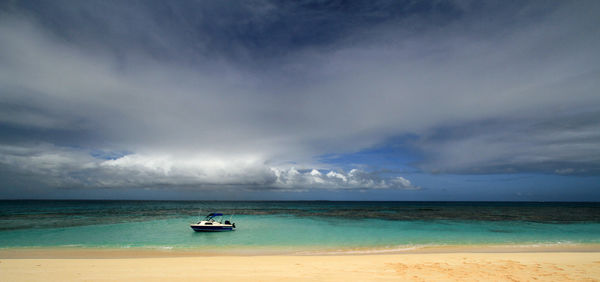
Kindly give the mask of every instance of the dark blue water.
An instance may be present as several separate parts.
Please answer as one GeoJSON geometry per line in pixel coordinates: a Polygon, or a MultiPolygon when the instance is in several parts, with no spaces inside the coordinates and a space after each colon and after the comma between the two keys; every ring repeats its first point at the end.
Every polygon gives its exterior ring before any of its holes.
{"type": "Polygon", "coordinates": [[[81,247],[126,248],[130,247],[192,249],[267,249],[272,248],[292,250],[317,249],[348,249],[363,248],[390,249],[429,245],[459,245],[482,244],[523,245],[552,244],[600,244],[600,203],[519,203],[487,202],[191,202],[179,201],[0,201],[0,247],[81,247]],[[188,225],[209,212],[221,212],[231,216],[238,228],[235,232],[219,233],[194,233],[188,225]]]}

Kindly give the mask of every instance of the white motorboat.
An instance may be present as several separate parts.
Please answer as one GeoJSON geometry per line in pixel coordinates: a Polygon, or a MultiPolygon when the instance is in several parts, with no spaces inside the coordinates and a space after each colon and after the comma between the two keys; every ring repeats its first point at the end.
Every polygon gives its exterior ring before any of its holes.
{"type": "Polygon", "coordinates": [[[235,223],[230,222],[230,220],[223,220],[223,213],[211,213],[202,220],[194,224],[190,224],[190,226],[194,231],[199,232],[211,232],[228,231],[232,231],[236,229],[235,223]]]}

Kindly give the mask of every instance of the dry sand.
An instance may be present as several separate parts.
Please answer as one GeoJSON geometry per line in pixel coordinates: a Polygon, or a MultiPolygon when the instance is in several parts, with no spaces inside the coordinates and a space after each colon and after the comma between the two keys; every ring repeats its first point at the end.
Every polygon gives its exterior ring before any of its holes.
{"type": "Polygon", "coordinates": [[[183,280],[202,281],[220,281],[236,279],[243,281],[303,281],[307,280],[322,281],[360,281],[383,280],[408,281],[600,281],[600,252],[529,252],[507,253],[428,253],[414,254],[306,256],[278,255],[244,256],[178,256],[175,252],[165,256],[145,257],[136,252],[124,257],[125,252],[116,253],[119,258],[113,258],[115,253],[105,252],[104,255],[93,254],[85,258],[67,258],[69,254],[44,250],[41,257],[50,257],[54,255],[61,258],[40,258],[32,253],[6,250],[0,250],[0,281],[179,281],[183,280]]]}

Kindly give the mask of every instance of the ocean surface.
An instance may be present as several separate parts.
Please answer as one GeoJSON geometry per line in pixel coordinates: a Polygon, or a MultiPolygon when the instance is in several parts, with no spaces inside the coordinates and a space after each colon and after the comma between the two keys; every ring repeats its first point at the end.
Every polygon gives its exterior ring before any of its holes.
{"type": "Polygon", "coordinates": [[[426,246],[471,245],[503,245],[546,246],[572,244],[600,244],[600,203],[446,202],[330,202],[326,201],[270,202],[143,201],[0,201],[0,248],[22,247],[139,248],[207,251],[211,252],[243,250],[276,250],[284,252],[308,252],[316,250],[336,252],[384,251],[398,251],[426,246]],[[217,233],[196,233],[188,226],[211,212],[222,212],[236,224],[237,231],[217,233]]]}

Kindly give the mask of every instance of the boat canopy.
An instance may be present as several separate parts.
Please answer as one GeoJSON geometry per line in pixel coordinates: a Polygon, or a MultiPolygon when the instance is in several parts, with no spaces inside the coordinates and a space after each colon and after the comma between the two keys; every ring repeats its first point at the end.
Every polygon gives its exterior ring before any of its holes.
{"type": "Polygon", "coordinates": [[[222,216],[224,215],[221,213],[211,213],[207,216],[209,217],[222,216]]]}

